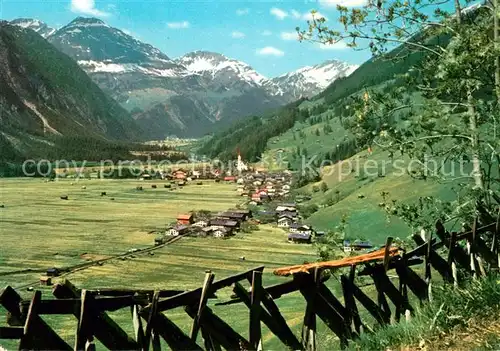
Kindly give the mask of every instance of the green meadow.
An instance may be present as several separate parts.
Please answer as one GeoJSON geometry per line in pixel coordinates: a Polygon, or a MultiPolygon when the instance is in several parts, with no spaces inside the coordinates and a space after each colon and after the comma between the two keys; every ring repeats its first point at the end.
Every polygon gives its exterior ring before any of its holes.
{"type": "MultiPolygon", "coordinates": [[[[0,235],[2,242],[0,252],[0,287],[10,285],[27,299],[32,295],[25,287],[32,286],[43,291],[44,296],[51,296],[51,287],[39,287],[38,279],[48,267],[68,267],[121,254],[133,248],[144,248],[152,246],[156,235],[148,232],[163,229],[176,218],[177,214],[195,210],[219,211],[234,207],[242,201],[235,189],[235,185],[203,181],[203,185],[190,184],[172,191],[163,187],[166,181],[109,180],[61,180],[46,183],[41,179],[0,179],[0,218],[0,235]],[[69,200],[61,200],[60,195],[68,195],[69,200]],[[135,190],[138,185],[143,186],[143,191],[135,190]],[[15,272],[29,269],[33,271],[20,273],[15,272]],[[154,190],[150,184],[157,184],[154,190]]],[[[262,225],[254,232],[242,233],[225,240],[210,238],[184,238],[154,251],[154,255],[137,253],[125,260],[115,259],[61,276],[54,281],[68,279],[78,287],[90,289],[97,288],[192,289],[202,285],[206,269],[213,271],[217,280],[261,265],[265,265],[264,284],[269,285],[286,281],[287,278],[274,276],[271,271],[277,267],[314,261],[316,257],[314,250],[310,245],[289,244],[286,239],[286,232],[271,225],[262,225]]],[[[247,337],[248,331],[248,312],[245,306],[213,306],[217,302],[228,301],[232,292],[229,287],[218,294],[219,300],[210,302],[216,313],[247,337]]],[[[299,330],[304,309],[302,297],[296,292],[277,301],[287,320],[299,330]]],[[[45,316],[46,321],[73,343],[76,319],[70,316],[45,316]]],[[[167,311],[167,315],[188,331],[192,320],[181,310],[167,311]]],[[[128,310],[112,313],[115,320],[132,335],[132,325],[128,310]]],[[[277,341],[264,327],[263,331],[266,344],[278,346],[277,341]]],[[[4,343],[4,347],[13,347],[13,343],[4,343]]]]}

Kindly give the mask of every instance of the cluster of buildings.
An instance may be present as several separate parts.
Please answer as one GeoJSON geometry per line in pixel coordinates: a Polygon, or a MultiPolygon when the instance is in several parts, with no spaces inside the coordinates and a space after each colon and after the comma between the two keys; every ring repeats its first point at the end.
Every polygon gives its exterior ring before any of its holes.
{"type": "Polygon", "coordinates": [[[264,215],[271,215],[276,219],[276,223],[279,228],[282,228],[288,231],[288,241],[296,243],[311,243],[313,237],[320,237],[324,235],[324,232],[314,230],[312,226],[301,223],[296,203],[284,203],[277,205],[274,211],[261,211],[260,213],[264,215]]]}
{"type": "Polygon", "coordinates": [[[164,243],[166,237],[178,236],[188,234],[198,236],[212,236],[218,238],[224,238],[233,235],[240,230],[241,224],[251,218],[252,218],[252,211],[245,209],[230,209],[230,210],[212,215],[195,216],[193,213],[185,214],[179,214],[177,217],[177,221],[176,225],[167,228],[164,236],[157,237],[155,240],[155,245],[159,245],[164,243]]]}
{"type": "MultiPolygon", "coordinates": [[[[292,177],[290,171],[285,171],[278,173],[248,173],[239,177],[232,177],[232,178],[237,184],[237,191],[241,196],[249,198],[249,205],[257,205],[277,199],[286,198],[290,193],[291,189],[292,177]]],[[[231,178],[225,176],[224,180],[231,178]]]]}

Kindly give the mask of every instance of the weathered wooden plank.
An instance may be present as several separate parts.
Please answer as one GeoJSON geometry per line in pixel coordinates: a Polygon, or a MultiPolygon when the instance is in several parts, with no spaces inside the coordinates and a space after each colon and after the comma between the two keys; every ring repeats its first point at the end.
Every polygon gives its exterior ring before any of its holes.
{"type": "Polygon", "coordinates": [[[206,351],[222,351],[221,345],[217,343],[217,342],[209,333],[202,329],[201,331],[203,339],[204,339],[204,344],[206,351]]]}
{"type": "MultiPolygon", "coordinates": [[[[500,268],[500,252],[499,247],[500,247],[499,243],[500,239],[500,209],[499,209],[496,221],[495,228],[493,232],[493,234],[491,250],[494,256],[496,256],[496,268],[500,268]]],[[[492,267],[495,267],[494,263],[492,267]]]]}
{"type": "Polygon", "coordinates": [[[151,339],[152,332],[153,328],[153,324],[156,316],[158,312],[157,313],[157,308],[159,297],[159,292],[155,291],[152,298],[151,307],[147,321],[146,329],[144,337],[144,343],[143,347],[144,351],[148,351],[151,339]]]}
{"type": "Polygon", "coordinates": [[[317,306],[314,305],[318,302],[317,285],[320,274],[319,268],[315,268],[313,277],[301,275],[295,275],[293,280],[299,281],[305,281],[307,284],[300,284],[301,286],[300,291],[306,299],[306,309],[304,314],[302,330],[302,344],[304,349],[308,351],[316,351],[316,312],[317,306]]]}
{"type": "Polygon", "coordinates": [[[458,283],[458,278],[455,260],[455,256],[454,255],[457,250],[456,249],[456,232],[452,232],[449,241],[448,252],[447,263],[451,270],[454,287],[458,287],[459,281],[458,283]]]}
{"type": "Polygon", "coordinates": [[[409,309],[407,310],[414,311],[410,304],[405,305],[405,302],[399,291],[390,280],[386,274],[381,266],[374,267],[378,272],[372,275],[374,280],[379,286],[380,291],[386,294],[396,307],[402,310],[409,309]]]}
{"type": "MultiPolygon", "coordinates": [[[[272,333],[278,337],[283,344],[294,350],[301,350],[303,349],[301,344],[296,337],[287,324],[286,321],[281,314],[278,308],[272,299],[269,294],[263,294],[262,302],[266,309],[262,309],[261,316],[261,320],[269,329],[272,333]]],[[[233,291],[249,309],[251,305],[251,297],[247,290],[239,283],[235,283],[233,291]]]]}
{"type": "Polygon", "coordinates": [[[359,313],[357,309],[353,293],[348,282],[349,278],[344,275],[341,275],[341,282],[345,304],[346,309],[345,320],[346,325],[348,325],[352,328],[353,323],[355,330],[358,335],[361,331],[361,321],[359,317],[359,313]]]}
{"type": "MultiPolygon", "coordinates": [[[[151,298],[155,291],[146,289],[121,289],[105,288],[94,290],[89,290],[95,294],[96,300],[98,296],[116,297],[127,296],[138,296],[142,298],[147,297],[151,298]]],[[[160,298],[165,298],[177,295],[181,293],[185,292],[185,290],[159,290],[160,298]]]]}
{"type": "MultiPolygon", "coordinates": [[[[107,348],[113,350],[137,350],[141,348],[134,339],[128,336],[126,332],[104,312],[99,312],[98,316],[95,320],[94,329],[94,336],[107,348]]],[[[81,290],[74,287],[75,286],[66,280],[63,284],[56,284],[53,289],[53,295],[59,299],[66,299],[77,298],[79,295],[81,290]]],[[[79,310],[74,314],[79,319],[79,310]]]]}
{"type": "Polygon", "coordinates": [[[261,310],[262,288],[262,272],[256,271],[252,272],[251,295],[249,323],[249,342],[254,348],[258,350],[262,348],[261,331],[261,310]]]}
{"type": "Polygon", "coordinates": [[[8,286],[0,292],[0,303],[5,309],[8,313],[7,318],[7,322],[12,326],[23,326],[24,324],[19,304],[22,302],[21,296],[10,286],[8,286]]]}
{"type": "Polygon", "coordinates": [[[85,350],[87,343],[93,340],[93,330],[97,316],[97,312],[95,309],[94,299],[92,294],[84,289],[81,292],[81,303],[79,319],[75,340],[75,350],[85,350]]]}
{"type": "MultiPolygon", "coordinates": [[[[496,224],[497,223],[493,222],[489,224],[476,229],[477,233],[480,234],[490,231],[494,229],[496,224]]],[[[458,241],[466,239],[472,237],[472,230],[466,232],[460,233],[457,234],[457,239],[458,241]]]]}
{"type": "Polygon", "coordinates": [[[0,339],[21,339],[24,333],[24,328],[22,327],[6,327],[0,326],[0,339]]]}
{"type": "MultiPolygon", "coordinates": [[[[71,299],[41,300],[39,308],[39,314],[42,315],[65,314],[71,314],[78,313],[80,306],[80,298],[75,298],[71,299]]],[[[96,309],[100,311],[114,311],[137,304],[141,304],[145,305],[147,301],[145,297],[125,296],[117,296],[115,297],[94,298],[96,309]]],[[[26,301],[22,301],[22,306],[29,303],[26,301]]]]}
{"type": "Polygon", "coordinates": [[[22,336],[19,345],[19,350],[44,349],[43,341],[38,338],[37,340],[35,335],[40,335],[41,331],[37,322],[38,313],[37,311],[39,303],[41,299],[41,291],[35,291],[35,292],[28,310],[22,336]]]}
{"type": "Polygon", "coordinates": [[[390,321],[390,316],[388,317],[380,307],[357,286],[353,282],[347,281],[354,296],[363,306],[377,321],[381,325],[388,324],[390,321]]]}
{"type": "MultiPolygon", "coordinates": [[[[278,307],[271,297],[272,296],[265,291],[264,290],[262,302],[268,312],[270,316],[272,321],[276,323],[278,328],[283,335],[283,343],[294,350],[302,350],[302,345],[296,337],[288,325],[285,319],[281,313],[278,307]]],[[[277,333],[274,334],[278,335],[277,333]]]]}
{"type": "Polygon", "coordinates": [[[132,321],[133,323],[135,340],[142,350],[144,347],[144,332],[141,318],[139,314],[138,307],[137,305],[132,305],[131,308],[132,321]]]}
{"type": "MultiPolygon", "coordinates": [[[[470,272],[470,265],[469,258],[466,252],[462,248],[457,245],[455,245],[453,249],[453,253],[454,261],[460,265],[464,269],[468,272],[470,272]]],[[[446,246],[446,247],[450,248],[450,235],[446,231],[444,227],[440,221],[436,221],[436,234],[440,239],[446,246]]],[[[457,237],[458,242],[458,234],[454,233],[457,237]]]]}
{"type": "Polygon", "coordinates": [[[427,286],[425,282],[417,273],[407,266],[403,264],[405,260],[401,260],[399,265],[395,268],[400,280],[404,282],[407,286],[417,297],[420,301],[424,301],[428,299],[428,293],[427,286]]]}
{"type": "MultiPolygon", "coordinates": [[[[247,350],[255,350],[249,342],[226,323],[212,312],[212,311],[207,305],[204,309],[200,322],[201,328],[210,334],[213,339],[220,345],[227,350],[238,350],[242,349],[247,350]]],[[[185,310],[193,319],[196,314],[196,308],[192,306],[186,306],[185,310]]]]}
{"type": "Polygon", "coordinates": [[[452,282],[453,280],[452,276],[451,267],[446,260],[442,257],[435,251],[434,246],[429,247],[428,242],[425,242],[419,235],[413,235],[413,239],[417,245],[426,245],[429,252],[429,258],[431,266],[440,273],[440,274],[446,282],[452,282]]]}
{"type": "MultiPolygon", "coordinates": [[[[20,306],[23,301],[18,293],[10,286],[4,289],[0,295],[0,303],[6,310],[8,314],[7,322],[12,326],[24,326],[25,316],[22,316],[20,306]]],[[[72,350],[72,347],[65,342],[57,333],[48,326],[44,320],[37,316],[37,322],[40,333],[46,339],[45,346],[47,350],[72,350]]]]}
{"type": "Polygon", "coordinates": [[[155,351],[160,351],[161,349],[160,337],[158,331],[154,329],[153,328],[152,335],[152,350],[155,351]]]}
{"type": "MultiPolygon", "coordinates": [[[[202,287],[194,290],[188,291],[166,299],[159,301],[158,306],[158,311],[160,312],[182,306],[186,306],[190,305],[195,304],[199,301],[202,291],[202,287]]],[[[260,266],[251,270],[231,276],[215,282],[212,285],[212,291],[214,292],[218,290],[229,286],[241,280],[245,279],[250,276],[252,271],[263,271],[264,266],[260,266]]],[[[141,315],[148,315],[150,307],[152,306],[148,305],[141,311],[141,315]]]]}
{"type": "Polygon", "coordinates": [[[393,241],[393,237],[390,237],[390,236],[386,238],[385,249],[383,262],[384,270],[387,271],[389,266],[389,262],[391,258],[390,254],[390,249],[393,241]]]}
{"type": "Polygon", "coordinates": [[[199,324],[202,313],[207,301],[208,297],[211,292],[211,287],[215,276],[212,272],[208,271],[206,273],[201,295],[200,300],[198,306],[197,316],[193,319],[193,323],[191,329],[190,336],[193,341],[196,341],[199,329],[199,324]]]}

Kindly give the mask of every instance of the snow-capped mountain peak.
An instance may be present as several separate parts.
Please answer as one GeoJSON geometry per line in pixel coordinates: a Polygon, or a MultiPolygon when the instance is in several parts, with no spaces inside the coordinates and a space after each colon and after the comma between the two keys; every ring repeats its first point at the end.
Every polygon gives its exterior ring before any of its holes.
{"type": "Polygon", "coordinates": [[[189,73],[202,75],[207,74],[211,75],[213,77],[224,74],[233,79],[239,78],[251,84],[261,85],[268,80],[266,77],[258,73],[250,66],[244,62],[229,58],[221,54],[207,51],[194,51],[174,60],[180,65],[184,66],[189,73]]]}
{"type": "Polygon", "coordinates": [[[309,97],[317,94],[326,88],[334,81],[339,78],[344,77],[349,75],[357,69],[359,65],[353,65],[337,60],[330,60],[317,65],[303,67],[295,71],[287,73],[272,79],[273,83],[281,88],[285,93],[297,98],[305,96],[309,97]]]}
{"type": "Polygon", "coordinates": [[[17,26],[33,30],[39,34],[43,37],[46,38],[55,33],[56,29],[49,27],[48,25],[41,21],[36,19],[24,18],[20,18],[12,21],[10,23],[17,26]]]}

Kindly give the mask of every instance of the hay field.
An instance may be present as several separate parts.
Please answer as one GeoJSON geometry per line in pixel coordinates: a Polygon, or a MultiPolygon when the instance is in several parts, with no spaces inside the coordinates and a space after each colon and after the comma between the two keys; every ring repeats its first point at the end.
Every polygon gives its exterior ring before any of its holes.
{"type": "MultiPolygon", "coordinates": [[[[53,266],[64,267],[84,263],[89,259],[99,259],[123,253],[132,248],[146,248],[153,244],[155,234],[148,234],[151,230],[163,228],[174,221],[178,213],[202,209],[216,211],[225,210],[243,201],[236,193],[234,185],[204,181],[202,185],[191,185],[171,191],[163,187],[164,181],[143,182],[132,180],[81,180],[77,182],[66,180],[45,183],[40,179],[0,179],[0,201],[5,207],[0,209],[0,235],[2,242],[0,257],[0,285],[21,285],[38,280],[40,273],[4,275],[6,273],[24,269],[43,270],[53,266]],[[62,194],[70,196],[68,201],[59,199],[62,194]],[[136,185],[143,185],[144,191],[136,191],[136,185]],[[151,188],[151,184],[157,184],[157,189],[151,188]],[[103,190],[107,195],[101,197],[103,190]]],[[[173,244],[155,251],[155,255],[140,254],[134,259],[109,261],[105,264],[71,274],[67,278],[87,288],[119,285],[124,287],[141,286],[146,283],[159,288],[184,288],[195,287],[202,283],[205,269],[211,269],[220,277],[234,273],[253,266],[264,265],[272,267],[315,259],[311,247],[287,244],[285,232],[269,226],[263,226],[259,231],[249,234],[240,234],[227,240],[184,238],[173,244]],[[240,261],[239,256],[245,256],[246,261],[240,261]]]]}
{"type": "MultiPolygon", "coordinates": [[[[174,220],[178,213],[203,209],[215,211],[225,210],[241,202],[234,185],[203,181],[203,185],[192,184],[172,191],[163,187],[164,181],[104,180],[81,180],[71,185],[72,179],[46,183],[41,179],[12,179],[0,179],[0,201],[5,207],[0,209],[0,288],[8,285],[21,288],[17,291],[29,299],[32,293],[26,291],[25,285],[32,285],[50,297],[50,288],[39,287],[37,283],[41,273],[49,267],[66,267],[123,253],[132,248],[145,248],[153,245],[155,234],[147,234],[152,230],[162,228],[174,220]],[[9,273],[32,268],[32,272],[13,274],[9,273]],[[61,200],[60,195],[69,195],[69,201],[61,200]],[[136,191],[136,185],[143,185],[144,191],[136,191]],[[157,184],[157,189],[151,188],[151,184],[157,184]],[[103,190],[107,196],[100,196],[103,190]]],[[[272,268],[316,260],[312,246],[288,244],[286,240],[286,232],[271,225],[262,225],[256,232],[239,234],[227,240],[208,238],[182,238],[173,244],[155,250],[153,255],[139,253],[126,260],[114,259],[106,262],[101,266],[95,266],[63,276],[79,287],[89,288],[108,287],[174,289],[189,289],[201,286],[206,270],[211,269],[216,275],[216,280],[261,265],[265,265],[264,285],[282,282],[287,278],[272,276],[272,268]]],[[[248,328],[246,306],[213,306],[215,300],[211,304],[220,316],[246,336],[248,328]]],[[[303,313],[303,300],[298,293],[277,301],[285,316],[299,327],[303,313]]],[[[75,318],[47,316],[46,320],[71,341],[74,337],[75,318]]],[[[192,321],[180,310],[168,312],[168,316],[188,330],[192,321]]],[[[128,311],[113,316],[127,331],[133,332],[128,311]]],[[[229,298],[232,290],[227,289],[218,294],[221,301],[229,298]]],[[[277,345],[271,334],[263,330],[264,338],[272,345],[277,345]]]]}

